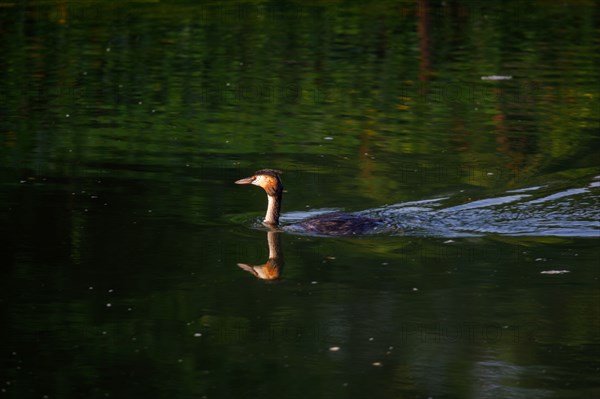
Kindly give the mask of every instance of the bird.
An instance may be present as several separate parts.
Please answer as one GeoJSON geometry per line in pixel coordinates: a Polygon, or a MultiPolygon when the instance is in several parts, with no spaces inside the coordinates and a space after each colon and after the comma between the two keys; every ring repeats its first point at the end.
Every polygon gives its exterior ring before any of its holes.
{"type": "Polygon", "coordinates": [[[267,210],[262,224],[271,229],[280,229],[302,234],[332,236],[343,236],[373,234],[384,226],[383,220],[354,213],[346,213],[336,212],[315,216],[299,222],[283,226],[279,226],[283,193],[283,183],[281,177],[282,172],[275,169],[259,169],[251,176],[235,181],[235,184],[251,184],[261,187],[266,192],[268,201],[267,210]]]}

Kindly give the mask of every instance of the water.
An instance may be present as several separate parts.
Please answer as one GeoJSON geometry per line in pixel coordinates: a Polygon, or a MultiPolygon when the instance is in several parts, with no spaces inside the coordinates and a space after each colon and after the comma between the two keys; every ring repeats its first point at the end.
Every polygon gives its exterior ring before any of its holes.
{"type": "Polygon", "coordinates": [[[407,2],[316,4],[243,3],[33,2],[0,6],[0,252],[1,278],[0,395],[7,397],[293,397],[574,398],[598,396],[599,297],[598,106],[598,9],[594,3],[547,4],[531,9],[522,3],[448,2],[444,5],[407,2]],[[391,230],[373,236],[329,237],[269,232],[255,225],[267,203],[259,188],[236,186],[233,182],[265,166],[284,170],[283,223],[334,210],[386,218],[391,230]]]}

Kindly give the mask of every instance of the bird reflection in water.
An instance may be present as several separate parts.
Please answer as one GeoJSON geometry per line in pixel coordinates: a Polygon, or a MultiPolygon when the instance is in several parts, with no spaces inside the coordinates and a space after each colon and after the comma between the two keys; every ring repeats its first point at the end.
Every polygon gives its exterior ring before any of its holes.
{"type": "Polygon", "coordinates": [[[254,266],[244,263],[238,263],[239,267],[249,272],[259,279],[268,280],[276,280],[280,278],[284,263],[280,240],[280,232],[276,231],[267,231],[267,237],[269,249],[269,257],[266,263],[254,266]]]}

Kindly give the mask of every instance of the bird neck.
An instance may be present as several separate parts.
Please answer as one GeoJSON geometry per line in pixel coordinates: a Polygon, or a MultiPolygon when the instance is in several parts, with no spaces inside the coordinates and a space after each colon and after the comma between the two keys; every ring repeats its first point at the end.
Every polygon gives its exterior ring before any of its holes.
{"type": "Polygon", "coordinates": [[[282,193],[278,193],[275,195],[267,195],[268,199],[268,205],[266,214],[263,223],[270,226],[278,226],[282,199],[282,193]]]}

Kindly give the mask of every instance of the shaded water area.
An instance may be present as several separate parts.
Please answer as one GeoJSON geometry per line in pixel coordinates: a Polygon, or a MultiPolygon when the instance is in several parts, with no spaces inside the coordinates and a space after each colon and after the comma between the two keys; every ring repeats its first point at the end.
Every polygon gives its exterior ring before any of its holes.
{"type": "Polygon", "coordinates": [[[600,395],[600,241],[599,16],[597,1],[560,2],[389,1],[364,4],[357,2],[159,2],[33,1],[0,4],[0,323],[0,398],[202,397],[451,398],[580,398],[600,395]],[[385,219],[387,228],[373,235],[322,237],[295,231],[270,231],[259,224],[267,203],[263,190],[233,184],[261,168],[282,169],[285,187],[282,220],[284,224],[335,210],[385,219]]]}

